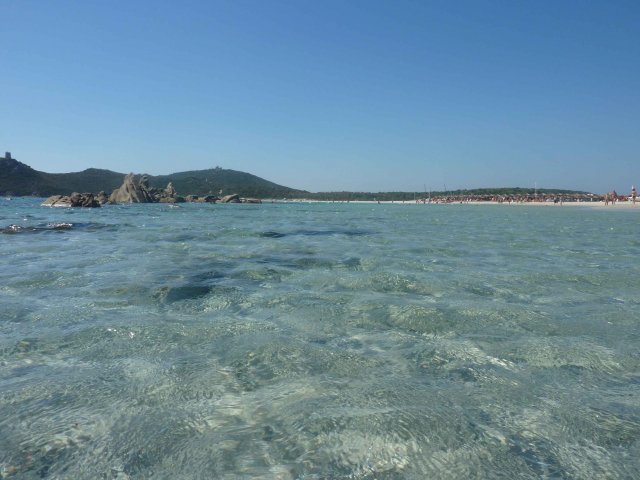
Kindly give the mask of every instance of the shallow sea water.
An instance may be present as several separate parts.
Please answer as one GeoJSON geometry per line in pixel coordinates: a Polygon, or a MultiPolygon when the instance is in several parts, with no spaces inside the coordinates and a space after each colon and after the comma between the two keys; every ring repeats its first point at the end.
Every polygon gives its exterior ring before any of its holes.
{"type": "Polygon", "coordinates": [[[144,479],[239,478],[287,479],[638,478],[640,466],[640,209],[453,205],[292,204],[232,205],[122,205],[90,210],[48,209],[33,199],[0,200],[0,478],[144,479]]]}

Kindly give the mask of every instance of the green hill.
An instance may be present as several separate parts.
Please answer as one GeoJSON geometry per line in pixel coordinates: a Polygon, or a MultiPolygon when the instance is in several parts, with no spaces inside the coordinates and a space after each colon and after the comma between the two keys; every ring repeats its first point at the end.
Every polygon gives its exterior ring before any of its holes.
{"type": "Polygon", "coordinates": [[[299,197],[308,195],[308,192],[282,186],[248,173],[229,169],[223,169],[218,167],[213,169],[180,172],[169,175],[155,176],[148,176],[150,185],[157,188],[164,188],[170,181],[180,195],[192,194],[197,195],[223,195],[236,193],[243,197],[270,198],[299,197]]]}
{"type": "Polygon", "coordinates": [[[74,192],[87,192],[96,193],[103,191],[109,193],[120,186],[123,181],[124,175],[120,173],[101,169],[90,168],[80,172],[76,172],[59,174],[41,173],[49,189],[56,188],[56,193],[47,193],[47,195],[58,194],[66,194],[74,192]]]}
{"type": "MultiPolygon", "coordinates": [[[[80,172],[54,174],[38,171],[12,158],[0,158],[0,196],[36,196],[45,197],[56,194],[67,195],[73,192],[90,192],[96,194],[103,191],[109,194],[122,184],[125,174],[101,169],[90,168],[80,172]]],[[[179,195],[215,195],[236,193],[244,197],[269,198],[306,197],[309,193],[279,185],[248,173],[218,167],[214,169],[180,172],[168,175],[156,176],[148,175],[150,185],[157,188],[165,188],[170,181],[179,195]]]]}

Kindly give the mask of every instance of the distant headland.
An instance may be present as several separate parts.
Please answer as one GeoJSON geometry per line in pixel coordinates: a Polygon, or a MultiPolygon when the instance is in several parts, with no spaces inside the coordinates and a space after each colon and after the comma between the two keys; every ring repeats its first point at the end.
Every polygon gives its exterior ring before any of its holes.
{"type": "MultiPolygon", "coordinates": [[[[134,183],[143,181],[149,191],[161,198],[168,185],[181,195],[202,198],[212,197],[221,198],[234,193],[243,198],[268,199],[299,199],[333,201],[427,202],[456,203],[467,201],[521,202],[558,200],[570,202],[601,201],[605,196],[589,192],[559,189],[508,188],[486,188],[450,191],[414,192],[322,192],[314,193],[280,185],[245,172],[217,167],[210,169],[179,172],[166,175],[137,175],[134,183]]],[[[12,157],[11,152],[6,152],[4,158],[0,158],[0,196],[24,196],[47,197],[54,195],[69,196],[75,192],[86,192],[97,196],[101,192],[108,197],[123,186],[124,173],[101,169],[89,168],[80,172],[62,173],[49,173],[38,171],[12,157]]]]}

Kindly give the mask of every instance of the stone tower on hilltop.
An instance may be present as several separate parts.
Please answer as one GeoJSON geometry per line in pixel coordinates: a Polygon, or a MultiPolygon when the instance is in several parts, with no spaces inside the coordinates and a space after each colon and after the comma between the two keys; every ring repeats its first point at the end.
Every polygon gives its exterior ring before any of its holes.
{"type": "Polygon", "coordinates": [[[5,152],[5,158],[6,160],[10,160],[12,159],[11,154],[10,152],[5,152]]]}

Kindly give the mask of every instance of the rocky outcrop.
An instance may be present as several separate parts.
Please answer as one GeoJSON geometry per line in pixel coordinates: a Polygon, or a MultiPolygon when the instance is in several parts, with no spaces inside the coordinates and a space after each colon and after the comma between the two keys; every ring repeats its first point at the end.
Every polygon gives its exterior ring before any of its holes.
{"type": "Polygon", "coordinates": [[[112,192],[109,198],[109,203],[152,203],[157,201],[151,193],[147,177],[144,174],[136,185],[134,174],[131,173],[125,176],[122,186],[112,192]]]}
{"type": "Polygon", "coordinates": [[[169,182],[166,188],[161,190],[152,188],[147,189],[156,201],[162,203],[182,203],[190,200],[187,200],[183,197],[179,196],[176,191],[171,182],[169,182]]]}
{"type": "Polygon", "coordinates": [[[203,203],[263,203],[259,198],[242,198],[237,194],[227,195],[221,198],[210,195],[201,196],[189,194],[186,198],[178,195],[171,182],[163,189],[158,189],[150,186],[149,179],[143,174],[137,182],[134,173],[126,175],[122,184],[118,189],[114,190],[109,197],[102,191],[94,198],[93,194],[86,193],[81,194],[75,193],[69,196],[56,195],[49,198],[42,204],[43,206],[68,207],[98,207],[106,203],[112,204],[125,203],[166,203],[170,204],[186,202],[203,203]]]}
{"type": "Polygon", "coordinates": [[[75,207],[96,208],[102,206],[94,197],[92,193],[78,193],[74,192],[69,196],[55,195],[50,197],[41,204],[42,206],[57,207],[75,207]]]}
{"type": "Polygon", "coordinates": [[[113,192],[109,198],[109,203],[170,203],[184,203],[186,199],[178,194],[170,181],[165,189],[157,189],[150,186],[148,177],[144,174],[136,184],[134,174],[130,173],[125,178],[122,186],[113,192]]]}

